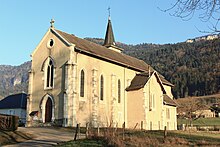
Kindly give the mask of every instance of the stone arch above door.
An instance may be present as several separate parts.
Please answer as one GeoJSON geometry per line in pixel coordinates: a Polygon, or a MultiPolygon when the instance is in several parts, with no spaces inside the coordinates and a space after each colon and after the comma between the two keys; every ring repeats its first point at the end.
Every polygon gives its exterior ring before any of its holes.
{"type": "Polygon", "coordinates": [[[55,117],[54,114],[55,105],[53,96],[49,94],[46,94],[41,100],[40,105],[41,115],[41,119],[43,123],[54,122],[55,117]]]}

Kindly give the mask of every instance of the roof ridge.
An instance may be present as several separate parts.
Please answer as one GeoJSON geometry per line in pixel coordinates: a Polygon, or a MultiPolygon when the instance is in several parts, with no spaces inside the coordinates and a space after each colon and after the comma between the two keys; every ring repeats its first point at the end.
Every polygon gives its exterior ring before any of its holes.
{"type": "MultiPolygon", "coordinates": [[[[91,44],[98,45],[98,46],[108,49],[106,47],[99,44],[93,42],[79,37],[73,34],[70,34],[66,32],[59,30],[56,29],[54,30],[59,32],[57,33],[61,32],[64,33],[73,37],[75,37],[80,40],[82,40],[91,44]]],[[[65,39],[69,41],[70,43],[71,41],[67,38],[65,36],[65,39]]]]}
{"type": "Polygon", "coordinates": [[[94,49],[93,52],[91,48],[89,48],[85,49],[85,47],[87,45],[84,44],[84,46],[82,45],[79,47],[80,46],[80,43],[79,43],[75,40],[73,39],[78,39],[78,40],[83,42],[81,43],[86,43],[96,47],[102,49],[103,52],[107,53],[107,52],[111,54],[107,57],[104,53],[99,53],[101,57],[102,56],[104,55],[107,59],[116,61],[117,62],[129,67],[132,67],[137,70],[142,71],[147,71],[150,66],[145,62],[144,61],[131,56],[127,55],[123,53],[116,52],[107,48],[106,47],[88,40],[80,38],[74,35],[72,35],[68,33],[64,32],[60,30],[55,29],[55,31],[59,33],[62,37],[71,43],[76,44],[79,44],[79,45],[78,47],[77,45],[75,46],[80,49],[85,50],[88,52],[90,52],[96,54],[94,49]],[[119,56],[123,58],[124,62],[120,62],[120,61],[116,59],[120,57],[119,56]],[[116,57],[111,56],[112,54],[113,55],[118,56],[116,57]],[[135,63],[133,62],[139,62],[134,65],[135,63]],[[113,58],[109,58],[110,56],[112,57],[113,58]],[[66,35],[66,36],[62,36],[64,35],[66,35]],[[84,48],[82,48],[80,47],[84,47],[84,48]],[[75,41],[75,43],[73,42],[75,41]]]}

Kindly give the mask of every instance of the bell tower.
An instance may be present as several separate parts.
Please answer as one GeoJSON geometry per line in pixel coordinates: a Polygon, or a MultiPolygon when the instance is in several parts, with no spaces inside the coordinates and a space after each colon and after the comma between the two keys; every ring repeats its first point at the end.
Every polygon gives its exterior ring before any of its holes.
{"type": "Polygon", "coordinates": [[[110,8],[108,8],[109,12],[108,21],[106,33],[104,42],[103,46],[107,47],[109,49],[119,52],[123,51],[123,49],[116,46],[116,41],[115,43],[114,35],[113,31],[112,26],[110,15],[110,8]]]}

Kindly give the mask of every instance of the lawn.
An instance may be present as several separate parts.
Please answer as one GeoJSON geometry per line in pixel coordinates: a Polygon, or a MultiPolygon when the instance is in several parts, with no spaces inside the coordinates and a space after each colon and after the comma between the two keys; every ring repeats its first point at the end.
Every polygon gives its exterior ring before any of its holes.
{"type": "Polygon", "coordinates": [[[57,146],[64,147],[102,147],[106,144],[104,140],[100,139],[85,139],[83,140],[70,141],[63,143],[62,143],[59,145],[57,146]]]}
{"type": "Polygon", "coordinates": [[[167,136],[164,140],[164,132],[162,131],[139,131],[127,130],[124,137],[123,141],[122,136],[120,133],[114,137],[111,135],[100,137],[93,137],[89,139],[85,139],[81,140],[73,141],[66,142],[58,145],[60,147],[66,146],[66,147],[70,146],[77,147],[89,147],[96,146],[94,147],[103,146],[121,146],[119,147],[128,146],[133,146],[131,147],[140,146],[192,146],[208,146],[206,145],[215,146],[220,146],[220,133],[218,132],[205,132],[173,131],[169,131],[167,132],[167,136]]]}
{"type": "MultiPolygon", "coordinates": [[[[194,125],[205,125],[209,126],[220,125],[220,118],[200,118],[196,120],[193,120],[192,123],[194,125]]],[[[185,124],[189,124],[189,120],[185,119],[178,119],[177,121],[178,125],[185,124]]]]}

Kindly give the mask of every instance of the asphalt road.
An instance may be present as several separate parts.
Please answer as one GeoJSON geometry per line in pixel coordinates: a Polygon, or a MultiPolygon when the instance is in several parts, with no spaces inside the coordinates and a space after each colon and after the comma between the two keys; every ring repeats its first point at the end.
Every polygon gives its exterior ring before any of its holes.
{"type": "Polygon", "coordinates": [[[17,131],[25,132],[30,134],[34,136],[34,138],[30,140],[28,140],[24,142],[11,145],[6,145],[3,147],[47,147],[57,145],[57,143],[65,141],[73,140],[75,133],[74,133],[75,131],[71,129],[63,128],[46,127],[28,128],[22,127],[17,129],[19,130],[17,131]]]}

